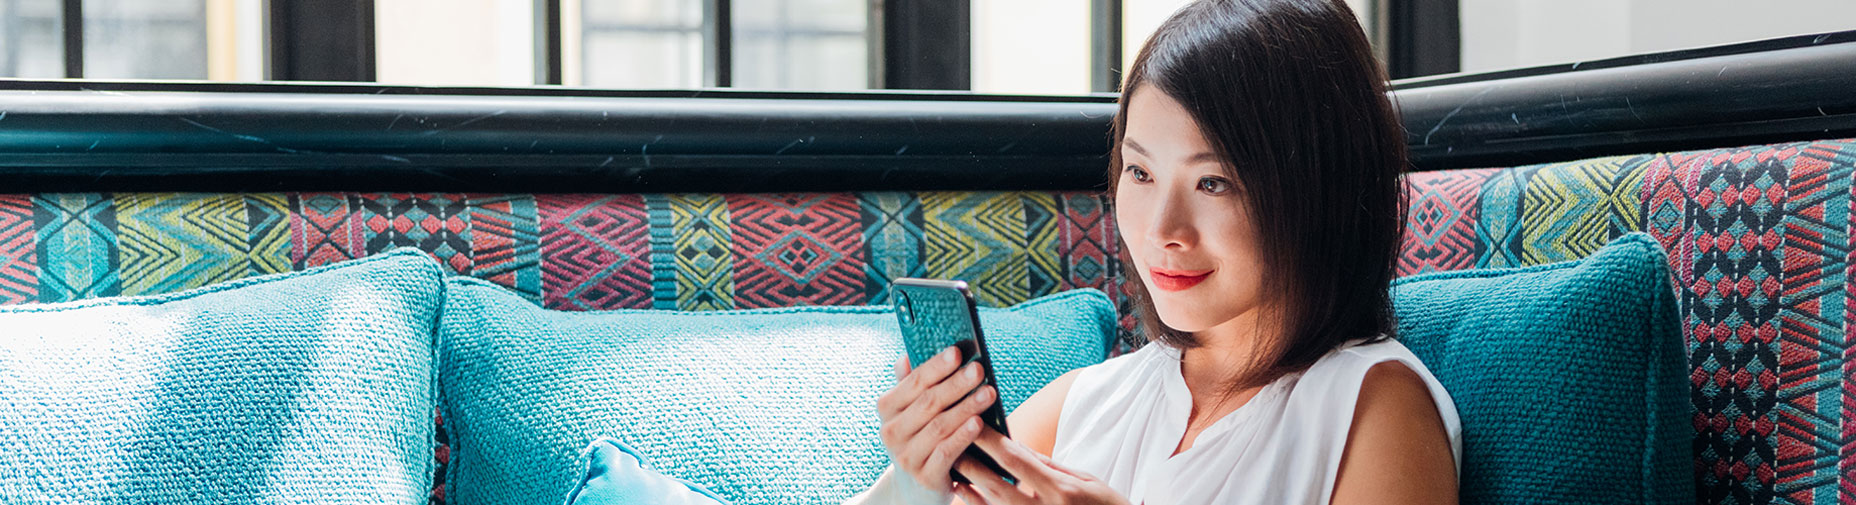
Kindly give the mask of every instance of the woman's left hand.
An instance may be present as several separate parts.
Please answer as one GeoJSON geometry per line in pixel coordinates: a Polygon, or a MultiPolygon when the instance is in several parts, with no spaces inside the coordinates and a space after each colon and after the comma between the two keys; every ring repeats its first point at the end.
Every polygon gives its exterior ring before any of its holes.
{"type": "Polygon", "coordinates": [[[1043,504],[1128,504],[1127,500],[1095,477],[1057,465],[1047,457],[989,428],[983,428],[974,443],[1017,479],[1017,485],[1006,482],[996,473],[971,458],[961,457],[956,467],[972,484],[955,484],[954,491],[967,505],[995,504],[1000,505],[1043,504]]]}

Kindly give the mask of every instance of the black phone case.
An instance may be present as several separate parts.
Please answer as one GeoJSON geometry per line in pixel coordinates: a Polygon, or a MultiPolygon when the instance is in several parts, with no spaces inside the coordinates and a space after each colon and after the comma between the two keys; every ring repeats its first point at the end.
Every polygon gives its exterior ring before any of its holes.
{"type": "MultiPolygon", "coordinates": [[[[905,278],[894,280],[892,298],[895,302],[904,345],[913,369],[950,346],[957,346],[962,352],[962,364],[978,361],[984,372],[982,384],[992,386],[997,391],[996,377],[979,323],[976,306],[965,282],[927,279],[905,278]]],[[[1001,398],[997,398],[980,416],[982,421],[1000,433],[1009,437],[1001,398]]],[[[975,446],[969,446],[964,454],[983,464],[1009,481],[1015,481],[1014,477],[998,465],[991,457],[975,446]]],[[[950,476],[956,482],[969,483],[956,469],[950,476]]]]}

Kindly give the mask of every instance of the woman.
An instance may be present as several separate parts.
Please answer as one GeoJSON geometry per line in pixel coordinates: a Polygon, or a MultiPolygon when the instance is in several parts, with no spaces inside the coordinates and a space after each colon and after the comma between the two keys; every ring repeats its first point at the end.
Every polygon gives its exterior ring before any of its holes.
{"type": "Polygon", "coordinates": [[[1011,440],[981,425],[975,416],[998,395],[949,359],[935,359],[912,371],[898,362],[899,384],[878,402],[884,442],[897,464],[862,499],[869,502],[1063,503],[1376,504],[1455,503],[1460,434],[1455,410],[1447,394],[1418,360],[1389,336],[1395,331],[1388,294],[1403,219],[1398,176],[1405,163],[1404,140],[1367,41],[1342,0],[1200,0],[1181,9],[1160,27],[1133,62],[1114,122],[1111,185],[1126,271],[1138,273],[1140,283],[1130,283],[1149,343],[1137,351],[1061,376],[1021,405],[1008,418],[1011,440]],[[1020,481],[1015,487],[960,452],[974,442],[1020,481]],[[950,482],[950,468],[971,480],[970,485],[950,482]]]}

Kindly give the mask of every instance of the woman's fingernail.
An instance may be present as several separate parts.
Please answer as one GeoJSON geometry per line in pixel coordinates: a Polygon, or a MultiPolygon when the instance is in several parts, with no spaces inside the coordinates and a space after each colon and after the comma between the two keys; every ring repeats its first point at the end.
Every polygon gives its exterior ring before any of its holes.
{"type": "Polygon", "coordinates": [[[976,395],[978,401],[982,403],[989,402],[992,400],[993,390],[991,387],[982,386],[976,395]]]}
{"type": "Polygon", "coordinates": [[[969,379],[978,379],[980,370],[978,363],[971,363],[966,367],[965,376],[969,379]]]}
{"type": "Polygon", "coordinates": [[[976,431],[979,427],[977,418],[970,418],[962,427],[963,431],[970,432],[976,431]]]}
{"type": "Polygon", "coordinates": [[[942,352],[942,357],[943,361],[948,363],[952,363],[956,361],[957,357],[956,348],[950,348],[942,352]]]}

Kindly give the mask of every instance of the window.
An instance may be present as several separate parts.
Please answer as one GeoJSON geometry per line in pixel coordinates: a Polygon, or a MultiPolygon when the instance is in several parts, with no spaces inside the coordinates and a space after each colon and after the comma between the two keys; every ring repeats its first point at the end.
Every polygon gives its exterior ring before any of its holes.
{"type": "Polygon", "coordinates": [[[62,13],[60,0],[0,0],[0,76],[35,78],[52,78],[65,76],[62,34],[62,13]]]}
{"type": "Polygon", "coordinates": [[[972,90],[984,93],[1037,94],[1084,94],[1092,91],[1092,30],[1090,2],[1073,0],[972,0],[972,90]]]}
{"type": "Polygon", "coordinates": [[[378,82],[396,84],[446,86],[522,86],[535,84],[536,56],[534,49],[536,9],[532,0],[376,0],[375,4],[375,76],[378,82]]]}
{"type": "Polygon", "coordinates": [[[0,77],[37,78],[81,77],[103,79],[172,79],[259,80],[263,71],[263,0],[0,0],[0,77]]]}
{"type": "Polygon", "coordinates": [[[562,2],[564,39],[565,84],[606,88],[661,89],[695,88],[713,84],[716,78],[711,59],[705,56],[705,14],[705,0],[570,0],[562,2]]]}
{"type": "Polygon", "coordinates": [[[206,12],[205,0],[83,0],[83,75],[88,78],[169,79],[205,79],[208,75],[206,12]]]}
{"type": "Polygon", "coordinates": [[[874,87],[869,79],[868,18],[865,0],[749,0],[732,3],[732,86],[762,89],[851,90],[874,87]]]}
{"type": "Polygon", "coordinates": [[[1460,2],[1462,72],[1476,72],[1565,63],[1816,33],[1856,29],[1856,3],[1845,0],[1775,0],[1752,2],[1733,0],[1562,0],[1550,2],[1534,0],[1477,0],[1460,2]]]}
{"type": "MultiPolygon", "coordinates": [[[[544,84],[620,89],[688,89],[712,87],[823,91],[923,87],[1009,94],[1079,94],[1116,91],[1122,74],[1153,30],[1187,0],[587,0],[0,0],[0,77],[42,78],[374,81],[395,84],[454,86],[521,86],[544,84]]],[[[1856,4],[1847,0],[1562,0],[1345,0],[1394,77],[1494,71],[1856,28],[1856,4]],[[1808,12],[1809,16],[1771,16],[1769,12],[1808,12]]]]}

